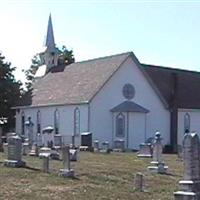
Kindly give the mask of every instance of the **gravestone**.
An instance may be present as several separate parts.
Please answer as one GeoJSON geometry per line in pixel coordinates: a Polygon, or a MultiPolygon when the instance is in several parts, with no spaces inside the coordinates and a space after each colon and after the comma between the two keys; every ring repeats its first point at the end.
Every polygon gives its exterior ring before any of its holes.
{"type": "Polygon", "coordinates": [[[155,135],[155,139],[153,143],[153,161],[151,163],[152,165],[147,168],[152,172],[161,173],[163,173],[161,174],[166,173],[166,172],[168,168],[168,166],[165,166],[164,160],[163,162],[162,159],[162,154],[163,148],[161,140],[161,136],[160,132],[156,132],[155,135]]]}
{"type": "Polygon", "coordinates": [[[38,133],[36,139],[36,143],[38,147],[42,147],[43,145],[42,138],[42,134],[40,133],[38,133]]]}
{"type": "Polygon", "coordinates": [[[183,141],[183,157],[184,169],[183,180],[179,181],[179,183],[180,191],[174,192],[175,200],[199,200],[200,198],[200,143],[198,135],[195,133],[187,133],[189,134],[185,134],[183,141]]]}
{"type": "Polygon", "coordinates": [[[150,143],[141,143],[140,145],[140,149],[138,154],[137,157],[142,158],[151,158],[152,156],[152,144],[150,143]]]}
{"type": "Polygon", "coordinates": [[[138,191],[143,192],[144,190],[144,175],[141,173],[136,173],[135,178],[135,190],[138,191]]]}
{"type": "Polygon", "coordinates": [[[33,143],[35,140],[33,130],[34,123],[32,121],[30,116],[29,116],[27,121],[25,123],[26,131],[25,135],[26,133],[26,136],[28,139],[30,147],[31,148],[33,143]]]}
{"type": "Polygon", "coordinates": [[[3,143],[3,151],[7,156],[8,152],[8,143],[3,143]]]}
{"type": "Polygon", "coordinates": [[[58,146],[61,147],[62,145],[62,136],[58,134],[59,135],[54,135],[54,146],[58,146]]]}
{"type": "Polygon", "coordinates": [[[22,146],[22,155],[28,155],[30,151],[29,144],[30,143],[25,142],[27,143],[23,143],[22,146]]]}
{"type": "Polygon", "coordinates": [[[99,140],[94,140],[94,152],[99,152],[99,140]]]}
{"type": "Polygon", "coordinates": [[[69,150],[70,152],[70,161],[77,161],[77,154],[78,154],[76,149],[71,149],[69,150]]]}
{"type": "Polygon", "coordinates": [[[31,149],[29,153],[30,156],[38,156],[39,152],[39,150],[37,144],[33,144],[31,149]]]}
{"type": "Polygon", "coordinates": [[[42,158],[42,171],[45,173],[49,173],[49,158],[50,154],[46,153],[43,153],[42,158]]]}
{"type": "Polygon", "coordinates": [[[25,162],[23,161],[22,160],[22,140],[19,136],[15,135],[16,136],[12,136],[8,137],[8,149],[7,160],[4,161],[4,165],[10,167],[21,167],[25,166],[25,162]]]}
{"type": "Polygon", "coordinates": [[[125,149],[125,143],[124,139],[122,139],[118,138],[120,139],[115,139],[114,142],[114,147],[113,151],[120,152],[124,151],[125,149]]]}
{"type": "Polygon", "coordinates": [[[102,149],[99,151],[102,153],[110,153],[109,144],[109,142],[107,141],[103,142],[102,143],[102,149]]]}
{"type": "Polygon", "coordinates": [[[60,169],[60,171],[59,175],[63,177],[74,177],[74,171],[75,170],[71,169],[70,164],[70,150],[69,146],[64,146],[62,147],[63,163],[63,169],[60,169]]]}
{"type": "Polygon", "coordinates": [[[39,157],[42,158],[44,154],[45,157],[47,155],[45,154],[49,154],[50,157],[51,149],[47,147],[42,147],[41,149],[40,147],[39,153],[39,157]]]}

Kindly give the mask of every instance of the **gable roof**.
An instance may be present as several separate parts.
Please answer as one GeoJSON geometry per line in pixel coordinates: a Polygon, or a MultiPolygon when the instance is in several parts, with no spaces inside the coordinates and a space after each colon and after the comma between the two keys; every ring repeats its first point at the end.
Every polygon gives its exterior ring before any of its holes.
{"type": "Polygon", "coordinates": [[[191,71],[179,69],[164,67],[157,66],[153,65],[141,64],[142,68],[145,70],[164,98],[170,107],[175,104],[179,108],[191,109],[195,109],[200,108],[200,72],[191,71]]]}
{"type": "Polygon", "coordinates": [[[61,65],[51,69],[50,73],[39,79],[37,79],[33,86],[33,89],[26,94],[18,106],[14,107],[29,106],[31,107],[57,105],[74,104],[81,104],[90,102],[92,99],[127,59],[130,56],[143,73],[161,100],[167,108],[169,108],[176,104],[177,108],[186,108],[190,109],[195,108],[200,108],[200,94],[199,90],[200,84],[200,72],[197,72],[157,66],[153,65],[141,64],[139,62],[132,52],[125,53],[99,58],[85,61],[73,63],[67,66],[61,65]]]}
{"type": "Polygon", "coordinates": [[[50,105],[76,104],[84,103],[88,103],[110,78],[126,60],[132,53],[130,52],[125,53],[96,59],[80,62],[73,63],[69,65],[65,66],[59,66],[54,68],[46,75],[42,78],[38,79],[34,84],[33,89],[31,93],[31,101],[27,101],[22,103],[23,106],[33,106],[31,107],[50,105]]]}
{"type": "Polygon", "coordinates": [[[136,112],[143,113],[147,113],[150,111],[141,106],[131,101],[125,101],[120,104],[111,109],[111,112],[136,112]]]}

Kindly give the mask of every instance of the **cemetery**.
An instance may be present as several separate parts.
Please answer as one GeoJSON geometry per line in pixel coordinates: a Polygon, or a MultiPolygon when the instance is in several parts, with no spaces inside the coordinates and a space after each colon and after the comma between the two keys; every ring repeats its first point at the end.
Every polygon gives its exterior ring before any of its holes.
{"type": "MultiPolygon", "coordinates": [[[[127,200],[131,199],[146,200],[200,200],[200,140],[198,134],[200,130],[199,118],[200,114],[199,91],[200,77],[197,72],[173,69],[150,65],[141,64],[133,52],[119,54],[78,62],[66,63],[54,41],[53,27],[50,14],[48,23],[45,50],[39,53],[40,65],[35,73],[32,87],[11,110],[15,113],[15,129],[9,129],[13,132],[4,132],[0,125],[0,199],[17,200],[23,199],[28,200],[36,199],[43,200],[51,199],[86,200],[127,200]],[[187,97],[192,97],[194,93],[198,96],[191,103],[187,97]]],[[[1,126],[5,123],[0,121],[1,126]]]]}
{"type": "Polygon", "coordinates": [[[149,155],[149,149],[144,148],[144,143],[141,147],[141,151],[136,152],[128,151],[120,151],[108,150],[108,143],[104,144],[105,148],[100,149],[97,141],[94,142],[94,151],[81,151],[70,144],[61,144],[55,148],[46,146],[38,147],[34,144],[30,145],[27,140],[23,142],[21,137],[13,133],[8,133],[7,144],[3,142],[4,151],[0,153],[0,180],[1,190],[0,199],[91,199],[140,199],[158,199],[167,200],[171,199],[180,200],[195,200],[199,199],[200,192],[200,175],[199,171],[200,167],[200,144],[198,135],[195,133],[187,133],[184,138],[182,148],[182,160],[178,154],[163,154],[162,137],[161,132],[156,132],[151,147],[152,156],[146,156],[146,152],[149,155]],[[142,152],[144,157],[137,157],[142,152]],[[59,156],[52,156],[50,154],[59,156]]]}

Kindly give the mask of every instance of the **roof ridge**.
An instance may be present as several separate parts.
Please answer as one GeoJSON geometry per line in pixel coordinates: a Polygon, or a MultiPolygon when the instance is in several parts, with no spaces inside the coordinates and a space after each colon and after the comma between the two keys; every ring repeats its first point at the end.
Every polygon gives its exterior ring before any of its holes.
{"type": "Polygon", "coordinates": [[[80,61],[72,63],[73,64],[75,64],[87,62],[92,62],[92,61],[104,59],[109,58],[120,56],[128,54],[127,55],[127,56],[131,54],[132,52],[133,51],[129,51],[127,52],[116,54],[111,55],[107,56],[104,56],[91,59],[80,61]]]}
{"type": "Polygon", "coordinates": [[[177,67],[173,68],[172,67],[162,66],[152,64],[148,64],[142,63],[140,64],[145,67],[146,66],[147,67],[151,67],[163,69],[174,71],[184,72],[189,73],[194,73],[199,74],[200,72],[200,71],[191,70],[178,68],[177,67]]]}

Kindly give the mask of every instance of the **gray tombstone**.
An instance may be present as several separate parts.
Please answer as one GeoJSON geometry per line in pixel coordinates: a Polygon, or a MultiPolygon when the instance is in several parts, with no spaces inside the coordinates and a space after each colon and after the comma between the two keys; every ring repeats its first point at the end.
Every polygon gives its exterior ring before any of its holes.
{"type": "Polygon", "coordinates": [[[29,144],[30,143],[25,142],[27,143],[23,143],[22,146],[22,155],[28,155],[30,151],[29,144]]]}
{"type": "Polygon", "coordinates": [[[176,200],[199,200],[200,198],[200,143],[198,135],[195,133],[189,133],[184,136],[183,145],[183,155],[184,171],[183,180],[179,181],[180,191],[174,193],[175,199],[176,200]]]}
{"type": "Polygon", "coordinates": [[[27,121],[25,122],[26,132],[26,137],[28,138],[30,147],[32,147],[32,145],[35,140],[33,130],[34,123],[31,121],[31,117],[29,116],[27,121]]]}
{"type": "Polygon", "coordinates": [[[42,147],[43,146],[42,139],[42,134],[40,133],[38,133],[36,137],[36,143],[38,147],[42,147]]]}
{"type": "Polygon", "coordinates": [[[8,143],[3,143],[3,151],[7,156],[8,152],[8,143]]]}
{"type": "Polygon", "coordinates": [[[60,135],[54,135],[54,146],[58,146],[61,147],[62,145],[62,136],[60,135]]]}
{"type": "Polygon", "coordinates": [[[42,162],[43,160],[42,165],[42,171],[45,173],[49,173],[49,158],[50,154],[46,153],[45,152],[42,156],[42,162]]]}
{"type": "Polygon", "coordinates": [[[114,142],[114,147],[113,151],[115,151],[120,152],[125,151],[125,143],[124,139],[117,138],[119,139],[115,139],[114,142]]]}
{"type": "Polygon", "coordinates": [[[102,153],[110,153],[109,146],[109,142],[107,141],[103,142],[102,143],[102,149],[99,151],[102,153]]]}
{"type": "Polygon", "coordinates": [[[38,148],[37,144],[33,144],[31,149],[29,153],[30,156],[38,156],[39,152],[39,148],[38,148]]]}
{"type": "Polygon", "coordinates": [[[164,165],[166,164],[162,161],[162,154],[163,148],[161,140],[161,136],[160,132],[156,132],[155,135],[155,139],[153,143],[153,161],[151,163],[152,165],[147,168],[152,172],[161,173],[166,173],[166,172],[168,168],[169,167],[164,165]]]}
{"type": "Polygon", "coordinates": [[[94,146],[93,144],[94,150],[94,152],[99,152],[99,140],[94,140],[94,146]]]}
{"type": "Polygon", "coordinates": [[[71,149],[69,150],[70,154],[70,161],[77,161],[77,154],[78,154],[76,149],[71,149]]]}
{"type": "Polygon", "coordinates": [[[144,175],[141,173],[136,173],[135,178],[135,190],[138,191],[143,192],[144,190],[144,175]]]}
{"type": "Polygon", "coordinates": [[[138,153],[137,157],[142,158],[151,158],[152,156],[152,144],[150,143],[141,143],[140,145],[140,149],[138,153]]]}
{"type": "Polygon", "coordinates": [[[59,175],[63,177],[74,177],[74,171],[75,170],[71,169],[70,164],[70,150],[69,146],[63,146],[62,148],[63,164],[63,169],[60,169],[60,171],[59,175]]]}
{"type": "Polygon", "coordinates": [[[12,136],[8,137],[8,149],[7,160],[4,161],[4,165],[10,167],[21,167],[25,166],[25,162],[23,161],[22,160],[22,140],[19,136],[15,135],[17,136],[12,136]]]}

